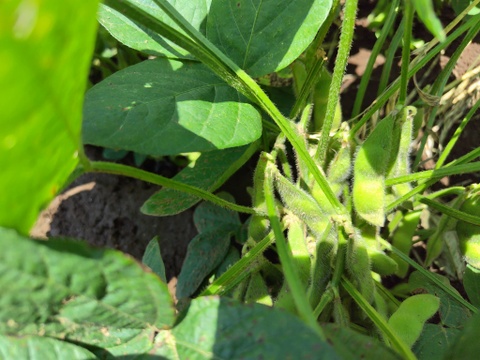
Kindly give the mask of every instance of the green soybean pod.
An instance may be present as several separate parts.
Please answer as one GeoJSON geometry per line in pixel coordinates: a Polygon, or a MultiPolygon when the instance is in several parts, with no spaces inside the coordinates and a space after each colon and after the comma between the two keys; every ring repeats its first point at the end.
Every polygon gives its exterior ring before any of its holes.
{"type": "MultiPolygon", "coordinates": [[[[297,270],[300,280],[305,291],[307,288],[310,275],[311,264],[311,260],[306,241],[306,228],[303,222],[299,218],[292,214],[287,214],[283,220],[288,230],[288,245],[291,251],[294,265],[297,270]]],[[[285,281],[284,282],[274,306],[293,312],[296,312],[296,308],[294,300],[285,281]]]]}
{"type": "Polygon", "coordinates": [[[367,249],[367,245],[365,241],[357,229],[349,239],[347,249],[345,266],[349,278],[355,286],[358,289],[368,302],[372,303],[373,299],[374,299],[375,287],[371,272],[371,261],[367,249]]]}
{"type": "MultiPolygon", "coordinates": [[[[393,234],[391,244],[405,254],[409,254],[413,244],[412,239],[420,221],[422,210],[414,210],[410,211],[403,216],[393,234]]],[[[408,274],[409,264],[402,260],[395,254],[390,254],[391,258],[398,264],[398,269],[396,273],[397,276],[403,278],[408,274]]]]}
{"type": "Polygon", "coordinates": [[[324,234],[323,238],[317,240],[316,251],[314,255],[307,295],[312,308],[316,308],[318,304],[330,281],[332,276],[332,272],[333,264],[337,250],[337,234],[335,229],[330,225],[324,234]]]}
{"type": "MultiPolygon", "coordinates": [[[[325,117],[327,104],[328,102],[330,85],[332,80],[332,76],[327,69],[323,67],[320,73],[319,79],[315,87],[314,96],[313,123],[314,127],[313,131],[321,131],[325,117]]],[[[334,119],[331,130],[334,131],[338,129],[341,123],[342,119],[342,114],[340,102],[338,101],[336,105],[334,119]]]]}
{"type": "Polygon", "coordinates": [[[310,194],[298,187],[282,175],[277,169],[274,174],[275,176],[275,184],[285,207],[302,220],[303,220],[317,238],[321,238],[329,221],[329,217],[310,194]]]}
{"type": "Polygon", "coordinates": [[[244,301],[247,303],[258,303],[263,304],[268,306],[272,306],[273,302],[268,290],[268,288],[260,272],[251,275],[246,291],[244,301]]]}
{"type": "Polygon", "coordinates": [[[388,321],[389,325],[396,334],[411,348],[419,337],[426,321],[434,315],[438,311],[440,304],[440,299],[433,295],[427,294],[418,294],[410,297],[403,301],[397,310],[392,315],[388,321]]]}
{"type": "Polygon", "coordinates": [[[390,115],[380,121],[361,146],[357,152],[354,164],[354,179],[352,193],[354,207],[359,216],[368,222],[376,226],[383,226],[385,221],[385,207],[386,203],[385,182],[385,178],[390,165],[393,134],[395,119],[394,115],[390,115]]]}
{"type": "Polygon", "coordinates": [[[416,0],[412,2],[418,15],[425,26],[440,42],[444,41],[446,36],[441,22],[439,18],[437,17],[432,0],[416,0]]]}
{"type": "MultiPolygon", "coordinates": [[[[392,167],[388,173],[387,178],[391,178],[410,174],[410,150],[412,141],[413,123],[413,119],[416,113],[416,108],[412,106],[407,106],[402,109],[397,116],[397,119],[395,125],[394,133],[400,132],[398,141],[393,141],[392,146],[393,150],[391,155],[395,157],[394,162],[392,167]]],[[[395,185],[391,189],[397,198],[402,196],[410,191],[411,187],[410,183],[405,183],[401,184],[395,185]]]]}
{"type": "MultiPolygon", "coordinates": [[[[480,226],[462,221],[458,221],[456,225],[456,230],[459,241],[460,249],[465,257],[466,262],[473,267],[480,270],[480,226]]],[[[471,185],[471,188],[459,210],[472,215],[476,215],[480,214],[480,184],[471,185]]]]}
{"type": "Polygon", "coordinates": [[[397,263],[386,254],[381,246],[379,241],[380,237],[378,233],[378,228],[368,224],[366,224],[360,228],[362,237],[365,242],[368,255],[370,259],[372,267],[372,271],[378,274],[386,276],[394,274],[397,271],[398,267],[397,263]]]}
{"type": "MultiPolygon", "coordinates": [[[[265,199],[263,191],[263,185],[265,177],[265,170],[268,162],[271,161],[269,155],[263,151],[259,157],[257,165],[255,169],[253,182],[252,201],[252,206],[257,209],[266,212],[265,199]]],[[[248,236],[252,238],[256,242],[261,241],[267,234],[270,228],[269,221],[267,218],[253,215],[250,220],[248,227],[248,236]]]]}

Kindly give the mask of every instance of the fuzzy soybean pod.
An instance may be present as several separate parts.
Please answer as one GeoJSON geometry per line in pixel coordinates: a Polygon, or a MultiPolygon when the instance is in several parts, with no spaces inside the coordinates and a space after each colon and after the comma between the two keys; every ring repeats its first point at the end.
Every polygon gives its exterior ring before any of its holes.
{"type": "MultiPolygon", "coordinates": [[[[263,190],[263,186],[265,179],[265,170],[268,162],[271,161],[269,155],[263,152],[259,155],[259,159],[254,173],[252,197],[252,206],[256,209],[266,212],[265,199],[263,190]]],[[[269,220],[261,216],[253,215],[250,220],[248,228],[248,235],[256,242],[261,241],[267,234],[270,228],[269,220]]]]}
{"type": "MultiPolygon", "coordinates": [[[[306,226],[299,218],[292,214],[287,214],[284,219],[284,222],[288,230],[288,245],[291,251],[294,265],[297,270],[302,285],[306,291],[310,275],[311,267],[311,258],[307,247],[306,238],[306,226]]],[[[276,301],[275,306],[292,312],[296,311],[295,303],[287,284],[284,282],[276,301]]]]}
{"type": "Polygon", "coordinates": [[[263,304],[268,306],[272,306],[273,302],[271,298],[269,293],[268,288],[260,272],[258,272],[251,275],[246,291],[244,301],[247,303],[258,303],[263,304]]]}
{"type": "MultiPolygon", "coordinates": [[[[456,225],[456,230],[458,237],[460,249],[465,257],[466,262],[473,267],[480,270],[480,226],[462,221],[458,221],[456,225]]],[[[474,184],[469,193],[460,207],[459,210],[469,214],[478,216],[480,213],[480,184],[474,184]]]]}
{"type": "MultiPolygon", "coordinates": [[[[332,76],[324,66],[321,71],[319,79],[315,87],[314,95],[313,126],[314,124],[313,132],[321,131],[325,117],[329,94],[330,85],[332,81],[332,76]]],[[[338,101],[336,105],[335,112],[334,120],[332,126],[331,131],[336,131],[339,127],[341,123],[342,119],[342,114],[340,102],[338,101]]]]}
{"type": "Polygon", "coordinates": [[[356,230],[353,235],[348,241],[345,266],[349,278],[355,286],[361,293],[368,302],[372,303],[374,298],[375,286],[371,271],[371,261],[367,249],[367,245],[365,241],[358,230],[356,230]]]}
{"type": "Polygon", "coordinates": [[[368,224],[366,224],[359,229],[364,240],[367,248],[367,252],[369,256],[372,266],[372,271],[378,274],[386,276],[394,274],[398,268],[397,263],[386,254],[383,250],[381,243],[381,239],[378,233],[378,228],[368,224]]]}
{"type": "Polygon", "coordinates": [[[316,308],[332,276],[332,270],[333,264],[337,250],[337,233],[335,227],[329,226],[325,233],[323,238],[318,240],[316,246],[316,251],[314,255],[308,290],[308,298],[312,308],[316,308]]]}
{"type": "MultiPolygon", "coordinates": [[[[412,106],[407,106],[402,109],[397,116],[396,124],[394,130],[395,134],[399,133],[399,141],[392,141],[392,156],[395,157],[393,165],[388,173],[387,178],[391,178],[410,174],[410,151],[412,139],[413,125],[413,120],[416,113],[416,108],[412,106]]],[[[394,194],[395,198],[399,198],[409,192],[412,188],[409,183],[404,183],[402,184],[394,185],[391,189],[394,194]]]]}
{"type": "Polygon", "coordinates": [[[403,340],[405,344],[411,348],[419,337],[423,329],[425,322],[430,318],[438,311],[440,304],[440,299],[435,296],[428,294],[418,294],[410,297],[403,301],[395,313],[394,312],[388,321],[388,324],[397,335],[403,340]]]}
{"type": "Polygon", "coordinates": [[[329,222],[329,215],[319,205],[312,196],[305,191],[301,189],[287,179],[277,170],[274,172],[275,180],[275,184],[285,207],[302,220],[303,220],[312,232],[317,238],[321,238],[329,222]]]}
{"type": "MultiPolygon", "coordinates": [[[[412,240],[419,223],[422,212],[421,208],[420,210],[413,210],[403,215],[395,231],[394,231],[391,243],[395,247],[405,254],[409,254],[413,244],[412,240]]],[[[399,256],[395,254],[390,254],[391,258],[398,263],[398,269],[396,273],[397,277],[405,278],[408,272],[409,264],[402,260],[401,260],[399,256]]]]}
{"type": "Polygon", "coordinates": [[[368,222],[376,226],[383,226],[385,221],[385,210],[386,202],[385,181],[386,175],[390,167],[391,156],[395,119],[394,115],[390,115],[380,121],[361,146],[357,152],[354,164],[354,179],[352,193],[354,207],[359,216],[368,222]]]}

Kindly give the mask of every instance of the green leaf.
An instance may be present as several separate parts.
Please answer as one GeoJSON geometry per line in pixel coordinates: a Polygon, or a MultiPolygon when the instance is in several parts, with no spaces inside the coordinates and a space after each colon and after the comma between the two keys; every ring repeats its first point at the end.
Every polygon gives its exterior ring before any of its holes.
{"type": "Polygon", "coordinates": [[[215,279],[217,279],[231,267],[240,260],[240,256],[239,252],[234,246],[230,246],[229,249],[222,262],[217,268],[215,274],[215,279]]]}
{"type": "Polygon", "coordinates": [[[0,358],[5,359],[11,359],[34,360],[38,359],[47,360],[68,359],[75,360],[96,359],[97,357],[91,352],[79,346],[63,341],[51,338],[38,336],[30,336],[20,337],[0,335],[0,358]]]}
{"type": "Polygon", "coordinates": [[[339,358],[329,344],[321,340],[315,332],[293,315],[256,304],[246,306],[232,300],[215,297],[202,297],[193,300],[183,320],[173,330],[161,331],[156,338],[157,349],[154,355],[160,355],[168,358],[187,359],[259,359],[263,358],[274,359],[335,359],[339,358]]]}
{"type": "Polygon", "coordinates": [[[294,1],[286,0],[267,1],[259,0],[250,1],[240,0],[213,0],[207,20],[207,38],[251,76],[258,77],[284,68],[294,61],[307,47],[312,41],[328,14],[332,4],[331,0],[298,0],[294,1]]]}
{"type": "Polygon", "coordinates": [[[339,326],[335,324],[327,324],[323,327],[328,340],[332,345],[339,356],[344,360],[363,359],[378,359],[387,360],[400,359],[400,356],[377,340],[369,336],[363,335],[354,331],[349,328],[339,326]]]}
{"type": "MultiPolygon", "coordinates": [[[[195,209],[194,216],[194,223],[199,233],[207,231],[211,229],[224,229],[230,232],[234,232],[242,226],[238,213],[218,206],[209,202],[203,202],[195,209]]],[[[225,192],[223,192],[216,195],[228,201],[235,203],[233,196],[225,192]]]]}
{"type": "Polygon", "coordinates": [[[162,283],[153,273],[144,272],[137,262],[117,251],[92,248],[83,243],[71,240],[55,239],[47,241],[34,241],[21,236],[12,230],[0,229],[0,246],[3,250],[0,254],[0,285],[3,294],[0,300],[0,334],[13,335],[43,335],[62,338],[103,347],[114,347],[138,337],[142,331],[149,330],[150,336],[159,329],[171,327],[175,319],[175,311],[166,284],[162,283]]]}
{"type": "Polygon", "coordinates": [[[167,283],[165,272],[165,266],[161,254],[159,241],[158,237],[154,237],[148,244],[142,259],[142,262],[150,268],[154,273],[158,275],[163,282],[167,283]]]}
{"type": "Polygon", "coordinates": [[[117,72],[92,88],[87,92],[84,109],[83,139],[86,144],[92,144],[115,149],[119,148],[153,156],[170,155],[184,152],[207,151],[244,145],[252,142],[259,138],[262,130],[260,113],[235,90],[225,83],[206,67],[200,63],[163,59],[149,60],[117,72]]]}
{"type": "MultiPolygon", "coordinates": [[[[203,153],[196,161],[194,167],[187,167],[175,176],[173,180],[197,187],[212,192],[217,189],[251,157],[259,145],[255,143],[244,147],[239,147],[218,151],[214,151],[203,153]]],[[[188,209],[200,201],[200,199],[187,193],[182,193],[168,188],[164,188],[150,197],[142,206],[141,210],[145,215],[162,216],[168,216],[177,214],[188,209]]]]}
{"type": "Polygon", "coordinates": [[[16,229],[26,234],[34,223],[41,208],[54,197],[78,163],[78,148],[80,140],[81,109],[95,37],[96,23],[95,17],[98,0],[86,0],[79,7],[77,0],[58,1],[54,0],[30,1],[13,0],[0,2],[1,23],[0,28],[0,57],[1,61],[0,78],[0,165],[2,172],[0,187],[5,190],[0,198],[0,225],[16,229]]]}
{"type": "MultiPolygon", "coordinates": [[[[132,48],[152,55],[168,57],[194,59],[188,52],[172,42],[163,38],[159,35],[142,25],[136,23],[128,18],[128,12],[124,14],[117,11],[107,5],[101,4],[99,10],[98,17],[99,21],[110,33],[113,36],[122,43],[132,48]]],[[[170,1],[189,23],[203,34],[205,34],[206,23],[205,19],[210,7],[211,0],[177,0],[175,1],[170,1]]],[[[164,22],[179,31],[183,32],[152,0],[128,0],[141,9],[147,12],[159,20],[164,22]]]]}
{"type": "Polygon", "coordinates": [[[205,279],[213,270],[219,266],[227,253],[230,245],[230,231],[228,229],[210,228],[208,230],[195,236],[188,246],[187,253],[180,273],[178,279],[176,291],[176,297],[179,299],[189,297],[196,291],[205,279]]]}
{"type": "Polygon", "coordinates": [[[444,359],[475,359],[480,352],[480,344],[478,340],[478,336],[480,332],[480,315],[476,314],[466,323],[463,331],[455,338],[450,347],[444,359]]]}
{"type": "Polygon", "coordinates": [[[444,41],[446,37],[441,22],[436,15],[433,5],[432,0],[412,0],[412,4],[414,5],[416,11],[420,18],[423,23],[432,34],[440,41],[444,41]]]}
{"type": "Polygon", "coordinates": [[[449,346],[455,342],[456,336],[460,333],[460,330],[453,328],[446,328],[438,324],[425,324],[424,329],[420,337],[413,347],[412,349],[419,360],[437,360],[442,358],[449,346]]]}
{"type": "Polygon", "coordinates": [[[480,270],[475,268],[470,265],[467,265],[465,271],[463,280],[463,284],[466,292],[471,303],[476,307],[480,307],[480,270]]]}
{"type": "MultiPolygon", "coordinates": [[[[439,312],[442,324],[446,326],[453,327],[462,328],[465,323],[471,316],[471,314],[469,310],[461,305],[456,300],[435,284],[426,278],[419,272],[415,271],[410,276],[409,281],[409,285],[412,291],[419,292],[426,292],[440,298],[440,305],[439,312]]],[[[448,279],[438,274],[432,273],[432,275],[436,277],[448,287],[451,292],[458,293],[450,284],[448,279]]]]}
{"type": "Polygon", "coordinates": [[[440,304],[439,298],[429,294],[419,294],[410,297],[403,301],[400,306],[392,315],[388,321],[388,323],[391,327],[402,339],[408,346],[412,347],[420,335],[426,321],[436,313],[440,304]]]}

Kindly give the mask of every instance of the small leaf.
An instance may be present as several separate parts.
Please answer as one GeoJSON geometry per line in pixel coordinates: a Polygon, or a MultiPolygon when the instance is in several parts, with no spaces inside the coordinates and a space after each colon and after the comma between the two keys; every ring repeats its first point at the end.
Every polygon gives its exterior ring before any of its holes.
{"type": "Polygon", "coordinates": [[[223,52],[253,77],[265,75],[284,68],[294,61],[307,47],[311,43],[320,27],[328,15],[332,2],[331,0],[298,0],[294,1],[286,0],[267,1],[257,0],[252,1],[238,0],[213,0],[211,6],[207,21],[207,38],[220,48],[223,52]],[[266,44],[276,44],[270,47],[266,44]]]}
{"type": "Polygon", "coordinates": [[[261,114],[235,90],[225,83],[206,67],[199,63],[158,58],[154,60],[148,60],[115,73],[89,90],[86,96],[84,110],[83,137],[84,143],[113,148],[119,148],[153,156],[172,155],[184,152],[208,151],[245,145],[257,140],[261,134],[261,114]]]}
{"type": "Polygon", "coordinates": [[[437,312],[440,302],[439,298],[428,294],[418,294],[410,297],[403,301],[400,306],[392,315],[388,321],[389,325],[408,346],[412,347],[421,334],[425,322],[437,312]]]}
{"type": "Polygon", "coordinates": [[[159,241],[158,237],[154,237],[148,244],[142,259],[142,262],[150,268],[154,273],[158,275],[163,282],[167,283],[165,272],[165,266],[161,254],[159,241]]]}
{"type": "Polygon", "coordinates": [[[230,229],[209,228],[208,231],[203,232],[194,237],[188,246],[187,253],[180,273],[178,279],[176,291],[176,297],[179,299],[189,297],[197,290],[204,280],[213,270],[219,266],[227,253],[230,245],[230,229]]]}
{"type": "Polygon", "coordinates": [[[227,359],[231,360],[268,358],[269,359],[323,359],[334,360],[339,358],[331,346],[326,342],[321,340],[316,333],[294,316],[262,305],[252,304],[247,306],[226,298],[210,297],[203,297],[192,300],[184,318],[174,329],[160,332],[156,339],[156,351],[151,354],[180,359],[227,359]]]}
{"type": "MultiPolygon", "coordinates": [[[[238,147],[217,151],[205,152],[197,159],[193,168],[187,167],[175,176],[173,180],[197,187],[212,192],[216,190],[251,157],[258,147],[257,142],[248,146],[238,147]]],[[[144,214],[155,216],[166,216],[175,215],[190,208],[200,201],[200,199],[187,193],[180,192],[167,188],[163,188],[148,199],[143,205],[141,209],[144,214]]]]}
{"type": "Polygon", "coordinates": [[[433,5],[432,0],[414,0],[412,2],[418,15],[423,23],[432,34],[440,41],[444,41],[446,37],[441,22],[436,15],[433,5]]]}
{"type": "Polygon", "coordinates": [[[73,360],[96,359],[97,357],[91,352],[86,349],[74,344],[67,342],[51,338],[39,336],[30,336],[20,337],[0,335],[0,358],[5,359],[11,359],[34,360],[39,359],[46,360],[69,359],[73,360]]]}
{"type": "Polygon", "coordinates": [[[117,251],[91,248],[84,243],[70,240],[54,239],[47,241],[34,241],[23,237],[10,230],[0,229],[0,245],[3,250],[0,254],[0,286],[3,290],[2,303],[0,310],[0,333],[16,335],[42,335],[65,338],[102,347],[115,346],[139,335],[142,330],[150,329],[150,336],[156,330],[170,327],[175,319],[173,304],[166,285],[159,280],[154,274],[145,272],[137,262],[117,251]]]}
{"type": "MultiPolygon", "coordinates": [[[[203,202],[195,209],[194,216],[194,223],[199,233],[207,231],[211,229],[218,228],[224,229],[231,232],[237,231],[241,226],[239,215],[237,212],[220,207],[219,206],[209,202],[203,202]]],[[[227,193],[223,192],[216,195],[222,198],[233,203],[235,203],[233,196],[227,193]]]]}

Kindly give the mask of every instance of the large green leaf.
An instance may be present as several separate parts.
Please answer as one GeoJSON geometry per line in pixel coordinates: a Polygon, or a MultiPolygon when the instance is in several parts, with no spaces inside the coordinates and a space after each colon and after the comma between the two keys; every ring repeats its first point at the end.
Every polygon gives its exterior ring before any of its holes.
{"type": "MultiPolygon", "coordinates": [[[[439,313],[442,325],[450,327],[462,328],[466,322],[471,316],[471,312],[443,290],[431,281],[423,276],[420,272],[416,271],[410,275],[409,284],[412,290],[416,290],[416,292],[427,292],[440,298],[440,304],[439,313]]],[[[457,290],[453,288],[447,278],[438,274],[432,274],[446,285],[452,292],[456,292],[458,294],[457,290]]]]}
{"type": "Polygon", "coordinates": [[[475,314],[465,325],[464,330],[455,338],[450,347],[444,359],[472,359],[476,358],[479,354],[480,350],[480,343],[478,339],[480,332],[480,314],[475,314]]]}
{"type": "Polygon", "coordinates": [[[2,293],[0,300],[0,334],[11,335],[46,335],[59,338],[64,338],[107,348],[114,347],[124,343],[131,343],[138,347],[140,342],[146,347],[144,331],[148,330],[151,337],[155,331],[170,327],[175,319],[175,311],[166,284],[162,283],[157,276],[150,272],[145,272],[137,262],[117,251],[90,248],[85,243],[69,240],[34,241],[23,237],[12,230],[0,229],[0,246],[3,250],[0,254],[0,286],[2,293]]]}
{"type": "Polygon", "coordinates": [[[210,40],[243,69],[252,76],[257,77],[282,69],[294,61],[306,48],[311,42],[327,16],[332,4],[332,0],[248,0],[213,0],[211,6],[207,21],[207,38],[210,40]]]}
{"type": "Polygon", "coordinates": [[[91,352],[79,346],[66,342],[51,338],[36,336],[17,337],[0,335],[0,359],[9,359],[34,360],[38,359],[47,360],[53,360],[64,359],[75,360],[96,359],[95,355],[91,352]]]}
{"type": "MultiPolygon", "coordinates": [[[[169,0],[179,13],[196,29],[252,76],[258,77],[284,68],[294,61],[307,47],[312,41],[328,14],[332,4],[332,0],[256,0],[252,1],[238,0],[181,0],[175,1],[169,0]]],[[[130,47],[152,54],[182,58],[190,58],[188,53],[174,44],[160,37],[152,30],[128,19],[128,10],[123,14],[104,4],[100,10],[100,21],[112,35],[130,47]]],[[[182,32],[151,0],[125,0],[161,21],[182,32]]]]}
{"type": "Polygon", "coordinates": [[[401,359],[399,355],[379,341],[372,337],[361,334],[349,328],[340,326],[336,324],[325,324],[324,329],[327,338],[341,358],[345,360],[362,359],[371,359],[394,360],[401,359]]]}
{"type": "Polygon", "coordinates": [[[96,22],[95,17],[98,0],[83,1],[81,6],[74,0],[57,1],[53,0],[33,1],[0,1],[0,11],[2,19],[0,23],[0,167],[2,171],[0,186],[3,190],[0,199],[0,225],[16,229],[27,234],[42,207],[54,197],[78,162],[77,152],[80,141],[81,107],[95,38],[96,22]]]}
{"type": "Polygon", "coordinates": [[[177,154],[182,152],[207,151],[244,145],[253,142],[261,136],[261,114],[235,90],[226,84],[205,66],[195,62],[164,59],[159,58],[135,65],[116,73],[90,89],[87,94],[84,109],[83,138],[85,143],[117,149],[124,149],[155,156],[177,154]]]}
{"type": "Polygon", "coordinates": [[[449,346],[453,344],[456,340],[457,335],[461,333],[460,330],[453,328],[446,328],[439,324],[425,324],[423,331],[420,337],[413,347],[412,350],[418,358],[420,360],[437,360],[442,358],[449,346]]]}
{"type": "MultiPolygon", "coordinates": [[[[163,38],[154,32],[142,25],[129,20],[126,15],[115,10],[107,5],[101,4],[99,10],[98,17],[101,24],[118,40],[124,44],[134,49],[150,54],[160,56],[182,58],[194,58],[188,52],[170,41],[163,38]]],[[[204,34],[206,26],[205,20],[210,6],[211,0],[169,0],[191,25],[204,34]]],[[[151,0],[128,0],[141,9],[179,31],[181,31],[157,5],[151,0]]]]}
{"type": "MultiPolygon", "coordinates": [[[[187,167],[175,176],[174,180],[212,192],[216,190],[251,157],[259,145],[255,143],[248,146],[208,152],[202,154],[196,161],[194,167],[187,167]]],[[[158,216],[168,216],[177,214],[191,207],[201,200],[197,197],[186,193],[180,192],[167,188],[163,188],[158,192],[151,196],[143,205],[141,210],[144,214],[158,216]]]]}
{"type": "Polygon", "coordinates": [[[156,341],[158,347],[155,354],[178,359],[278,359],[326,359],[333,360],[338,358],[332,347],[327,343],[321,340],[318,335],[293,315],[257,304],[246,306],[234,301],[223,298],[211,297],[203,297],[192,300],[185,317],[178,325],[171,330],[161,331],[158,335],[156,341]]]}

